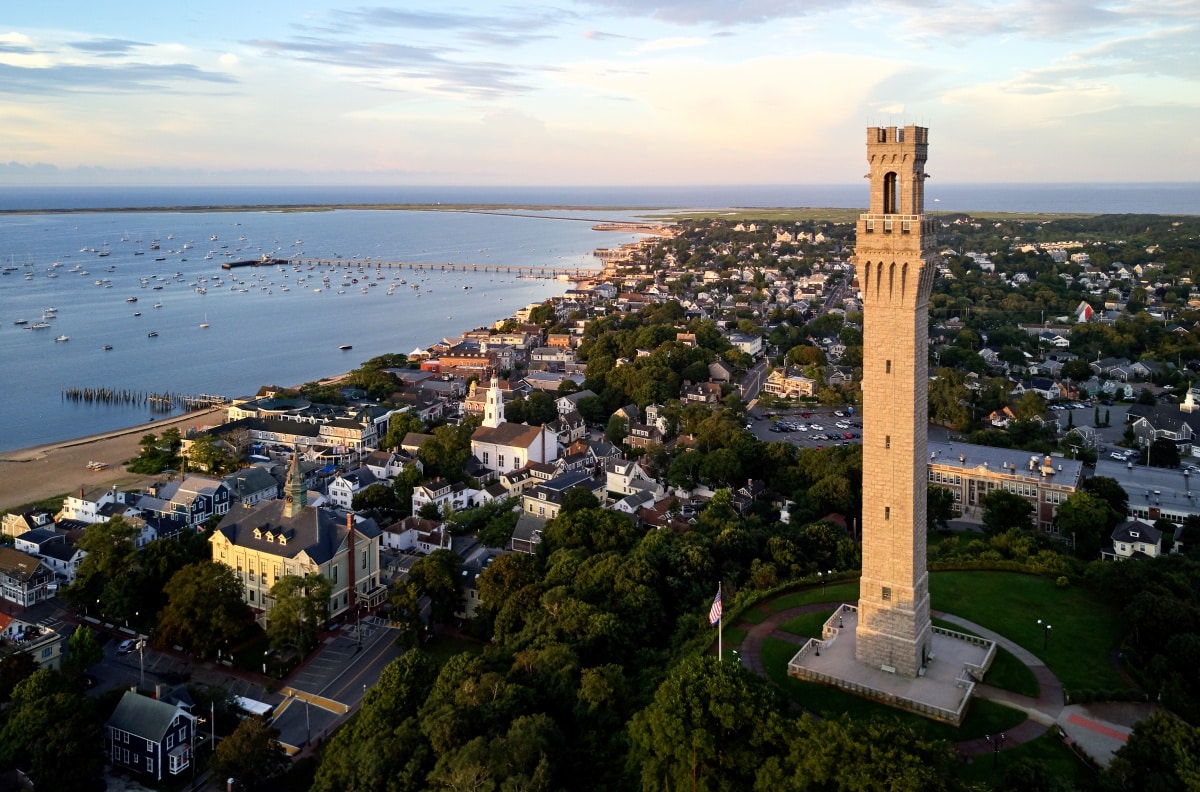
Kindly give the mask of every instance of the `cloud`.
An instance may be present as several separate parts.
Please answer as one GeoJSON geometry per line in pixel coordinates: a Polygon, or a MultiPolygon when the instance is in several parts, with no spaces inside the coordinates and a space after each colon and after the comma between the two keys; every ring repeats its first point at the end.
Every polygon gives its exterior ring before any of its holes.
{"type": "Polygon", "coordinates": [[[145,43],[120,39],[105,38],[74,42],[68,42],[67,46],[83,52],[105,55],[127,54],[137,49],[151,46],[145,43]]]}
{"type": "Polygon", "coordinates": [[[503,16],[489,16],[438,11],[417,11],[384,7],[370,7],[335,13],[335,20],[354,30],[373,30],[388,29],[447,32],[456,34],[468,41],[495,46],[516,46],[547,37],[546,31],[557,25],[574,18],[574,14],[558,9],[515,9],[503,16]]]}
{"type": "Polygon", "coordinates": [[[18,33],[0,33],[0,54],[32,55],[40,52],[35,46],[33,41],[29,36],[18,33]]]}
{"type": "Polygon", "coordinates": [[[528,65],[494,59],[490,54],[494,49],[516,47],[552,37],[554,27],[577,18],[574,13],[554,8],[515,8],[501,16],[371,6],[333,12],[313,24],[295,28],[297,35],[281,39],[257,39],[246,43],[274,56],[338,67],[346,77],[371,88],[462,95],[485,99],[524,93],[532,89],[532,74],[556,70],[550,65],[528,65]],[[488,52],[488,56],[472,58],[472,52],[488,52]]]}
{"type": "Polygon", "coordinates": [[[913,0],[893,0],[890,11],[900,14],[902,40],[919,43],[943,42],[961,46],[979,38],[994,36],[1012,36],[1035,40],[1061,40],[1076,41],[1107,32],[1125,33],[1200,21],[1200,13],[1194,3],[1151,0],[1126,0],[1114,3],[1095,0],[1015,0],[994,2],[948,3],[920,3],[913,0]]]}
{"type": "Polygon", "coordinates": [[[647,41],[641,44],[631,51],[633,54],[690,48],[705,46],[708,42],[706,38],[690,37],[672,37],[647,41]]]}
{"type": "Polygon", "coordinates": [[[189,64],[162,64],[131,63],[118,65],[100,64],[63,64],[40,68],[28,68],[0,63],[0,94],[60,95],[99,92],[124,93],[170,90],[180,83],[207,83],[217,85],[232,84],[238,82],[228,75],[204,70],[189,64]]]}
{"type": "Polygon", "coordinates": [[[726,0],[585,0],[589,5],[623,14],[649,17],[678,24],[719,24],[733,26],[759,24],[783,19],[810,16],[830,11],[842,10],[859,4],[858,0],[741,0],[737,3],[726,0]]]}
{"type": "Polygon", "coordinates": [[[611,33],[595,30],[587,30],[582,33],[583,38],[590,40],[600,41],[617,40],[637,40],[636,38],[625,35],[611,33]]]}
{"type": "Polygon", "coordinates": [[[505,63],[486,61],[456,61],[443,56],[452,52],[444,48],[425,47],[383,42],[350,42],[339,39],[320,39],[313,37],[304,37],[284,41],[259,40],[246,43],[269,53],[298,60],[340,67],[357,76],[359,81],[372,87],[396,90],[403,87],[486,97],[525,92],[531,87],[521,80],[527,72],[505,63]]]}
{"type": "Polygon", "coordinates": [[[1070,54],[1054,65],[1028,72],[1032,81],[1057,83],[1066,80],[1108,77],[1133,74],[1175,77],[1195,82],[1199,76],[1195,66],[1196,44],[1200,31],[1195,25],[1151,32],[1145,35],[1124,37],[1103,42],[1091,48],[1070,54]]]}

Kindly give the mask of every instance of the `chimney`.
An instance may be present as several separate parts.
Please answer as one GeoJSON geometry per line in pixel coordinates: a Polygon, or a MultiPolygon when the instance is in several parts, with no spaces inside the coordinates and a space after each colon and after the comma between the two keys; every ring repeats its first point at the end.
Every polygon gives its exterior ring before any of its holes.
{"type": "Polygon", "coordinates": [[[355,557],[355,536],[353,514],[347,514],[346,519],[348,551],[348,585],[350,590],[349,603],[349,607],[351,611],[357,609],[357,593],[355,577],[356,560],[355,557]]]}

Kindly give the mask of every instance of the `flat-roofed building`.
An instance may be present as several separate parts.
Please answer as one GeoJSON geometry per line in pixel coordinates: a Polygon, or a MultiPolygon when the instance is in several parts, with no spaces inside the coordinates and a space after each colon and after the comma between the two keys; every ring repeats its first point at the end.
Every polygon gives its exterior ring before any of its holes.
{"type": "Polygon", "coordinates": [[[1046,533],[1057,533],[1054,521],[1058,506],[1082,485],[1083,466],[1081,461],[1034,454],[1026,451],[968,444],[928,441],[928,480],[930,484],[945,487],[954,494],[956,504],[963,513],[981,512],[983,497],[997,489],[1003,489],[1023,497],[1035,507],[1035,526],[1046,533]]]}

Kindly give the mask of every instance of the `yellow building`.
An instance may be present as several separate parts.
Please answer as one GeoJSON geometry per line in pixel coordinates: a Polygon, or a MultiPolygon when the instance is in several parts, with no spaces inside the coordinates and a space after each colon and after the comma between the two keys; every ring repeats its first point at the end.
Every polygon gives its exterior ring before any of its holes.
{"type": "Polygon", "coordinates": [[[284,499],[267,500],[251,507],[235,506],[219,524],[210,539],[213,560],[234,570],[242,583],[244,600],[254,609],[266,615],[271,607],[270,588],[283,575],[304,576],[317,572],[332,583],[329,618],[361,608],[371,608],[383,602],[387,589],[379,581],[380,544],[382,532],[373,520],[358,519],[349,514],[343,522],[333,511],[307,505],[306,490],[297,467],[299,454],[293,457],[284,499]]]}
{"type": "Polygon", "coordinates": [[[810,397],[816,395],[816,380],[798,375],[790,375],[783,369],[776,369],[770,373],[762,389],[766,393],[785,399],[792,399],[802,397],[810,397]]]}

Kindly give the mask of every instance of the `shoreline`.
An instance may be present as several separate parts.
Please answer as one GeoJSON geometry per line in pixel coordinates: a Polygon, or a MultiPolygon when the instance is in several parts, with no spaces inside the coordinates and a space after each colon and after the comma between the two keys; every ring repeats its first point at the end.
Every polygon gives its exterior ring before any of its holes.
{"type": "Polygon", "coordinates": [[[181,428],[193,423],[207,424],[215,413],[224,414],[226,407],[218,407],[138,424],[134,426],[0,453],[0,510],[7,511],[17,507],[83,489],[113,486],[136,487],[161,478],[161,475],[130,474],[124,464],[140,452],[139,440],[147,433],[159,434],[167,428],[181,428]],[[103,462],[109,466],[102,470],[89,470],[86,464],[92,461],[103,462]]]}

